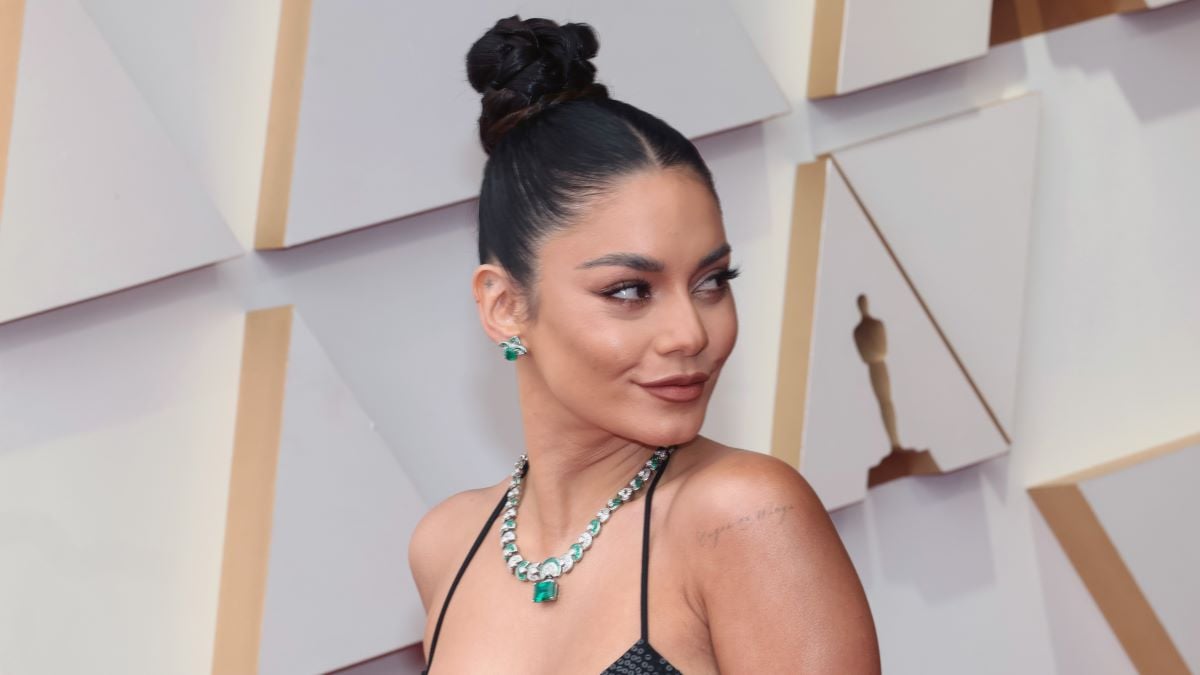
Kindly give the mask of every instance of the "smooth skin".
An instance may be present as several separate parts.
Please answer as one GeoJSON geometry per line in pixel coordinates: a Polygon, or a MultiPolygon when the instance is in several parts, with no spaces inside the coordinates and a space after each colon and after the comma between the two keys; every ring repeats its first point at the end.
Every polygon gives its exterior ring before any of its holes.
{"type": "MultiPolygon", "coordinates": [[[[536,280],[520,289],[497,264],[480,265],[471,281],[483,328],[492,343],[519,334],[530,351],[515,362],[529,468],[522,492],[517,527],[521,555],[536,561],[565,553],[600,506],[632,477],[658,446],[679,445],[655,489],[651,519],[649,586],[649,642],[678,669],[689,675],[771,673],[873,674],[880,670],[876,633],[862,586],[826,511],[804,478],[791,466],[771,455],[728,447],[699,435],[711,394],[737,338],[737,317],[729,280],[730,253],[718,204],[701,181],[683,168],[655,169],[628,176],[607,196],[588,205],[575,225],[549,235],[538,247],[536,280]],[[664,400],[645,385],[668,376],[706,374],[701,395],[689,401],[664,400]]],[[[638,639],[643,491],[614,513],[576,568],[559,578],[560,597],[552,603],[532,603],[532,583],[519,582],[508,572],[499,549],[499,520],[495,521],[455,591],[444,620],[431,673],[600,673],[638,639]]],[[[428,616],[423,648],[428,655],[437,616],[459,566],[508,483],[507,476],[492,486],[454,494],[423,516],[410,541],[410,566],[428,616]]]]}

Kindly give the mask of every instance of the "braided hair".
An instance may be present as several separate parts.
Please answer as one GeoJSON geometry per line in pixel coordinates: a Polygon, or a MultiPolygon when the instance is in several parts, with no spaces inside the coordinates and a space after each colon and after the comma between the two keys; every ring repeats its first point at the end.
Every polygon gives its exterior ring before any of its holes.
{"type": "Polygon", "coordinates": [[[607,86],[595,81],[596,68],[591,62],[599,47],[594,30],[585,23],[559,24],[546,18],[521,19],[516,15],[501,19],[472,45],[466,56],[466,71],[471,86],[482,95],[477,131],[487,157],[480,191],[478,244],[480,263],[499,263],[524,290],[530,288],[535,276],[538,244],[550,233],[570,226],[593,200],[611,192],[625,176],[648,169],[682,168],[706,185],[717,200],[711,172],[690,140],[659,118],[610,96],[607,86]]]}

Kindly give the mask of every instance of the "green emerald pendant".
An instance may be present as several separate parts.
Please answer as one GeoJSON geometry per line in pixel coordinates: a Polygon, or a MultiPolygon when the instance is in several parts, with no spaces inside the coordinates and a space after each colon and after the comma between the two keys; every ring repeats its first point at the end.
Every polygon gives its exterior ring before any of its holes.
{"type": "Polygon", "coordinates": [[[533,598],[533,602],[546,602],[556,600],[558,595],[558,586],[555,579],[547,579],[535,583],[533,598]]]}

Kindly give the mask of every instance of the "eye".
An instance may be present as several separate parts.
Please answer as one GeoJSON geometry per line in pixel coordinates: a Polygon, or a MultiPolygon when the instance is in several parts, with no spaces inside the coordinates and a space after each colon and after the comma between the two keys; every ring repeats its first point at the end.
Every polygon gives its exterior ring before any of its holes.
{"type": "Polygon", "coordinates": [[[638,302],[648,300],[650,296],[650,288],[649,284],[641,281],[626,281],[600,292],[601,294],[618,301],[625,302],[638,302]]]}
{"type": "Polygon", "coordinates": [[[728,287],[728,282],[736,277],[740,274],[740,270],[736,268],[725,268],[717,271],[709,276],[697,286],[696,290],[702,292],[717,292],[722,291],[728,287]]]}

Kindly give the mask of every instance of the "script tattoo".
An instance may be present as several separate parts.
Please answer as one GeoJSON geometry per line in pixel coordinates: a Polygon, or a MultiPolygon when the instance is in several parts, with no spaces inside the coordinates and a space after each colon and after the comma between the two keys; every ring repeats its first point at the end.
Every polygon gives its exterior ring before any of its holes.
{"type": "Polygon", "coordinates": [[[696,533],[698,544],[702,547],[715,548],[718,543],[721,533],[735,528],[744,529],[751,525],[771,519],[777,524],[783,520],[787,512],[795,508],[793,504],[783,505],[768,504],[718,527],[708,530],[703,530],[696,533]]]}

